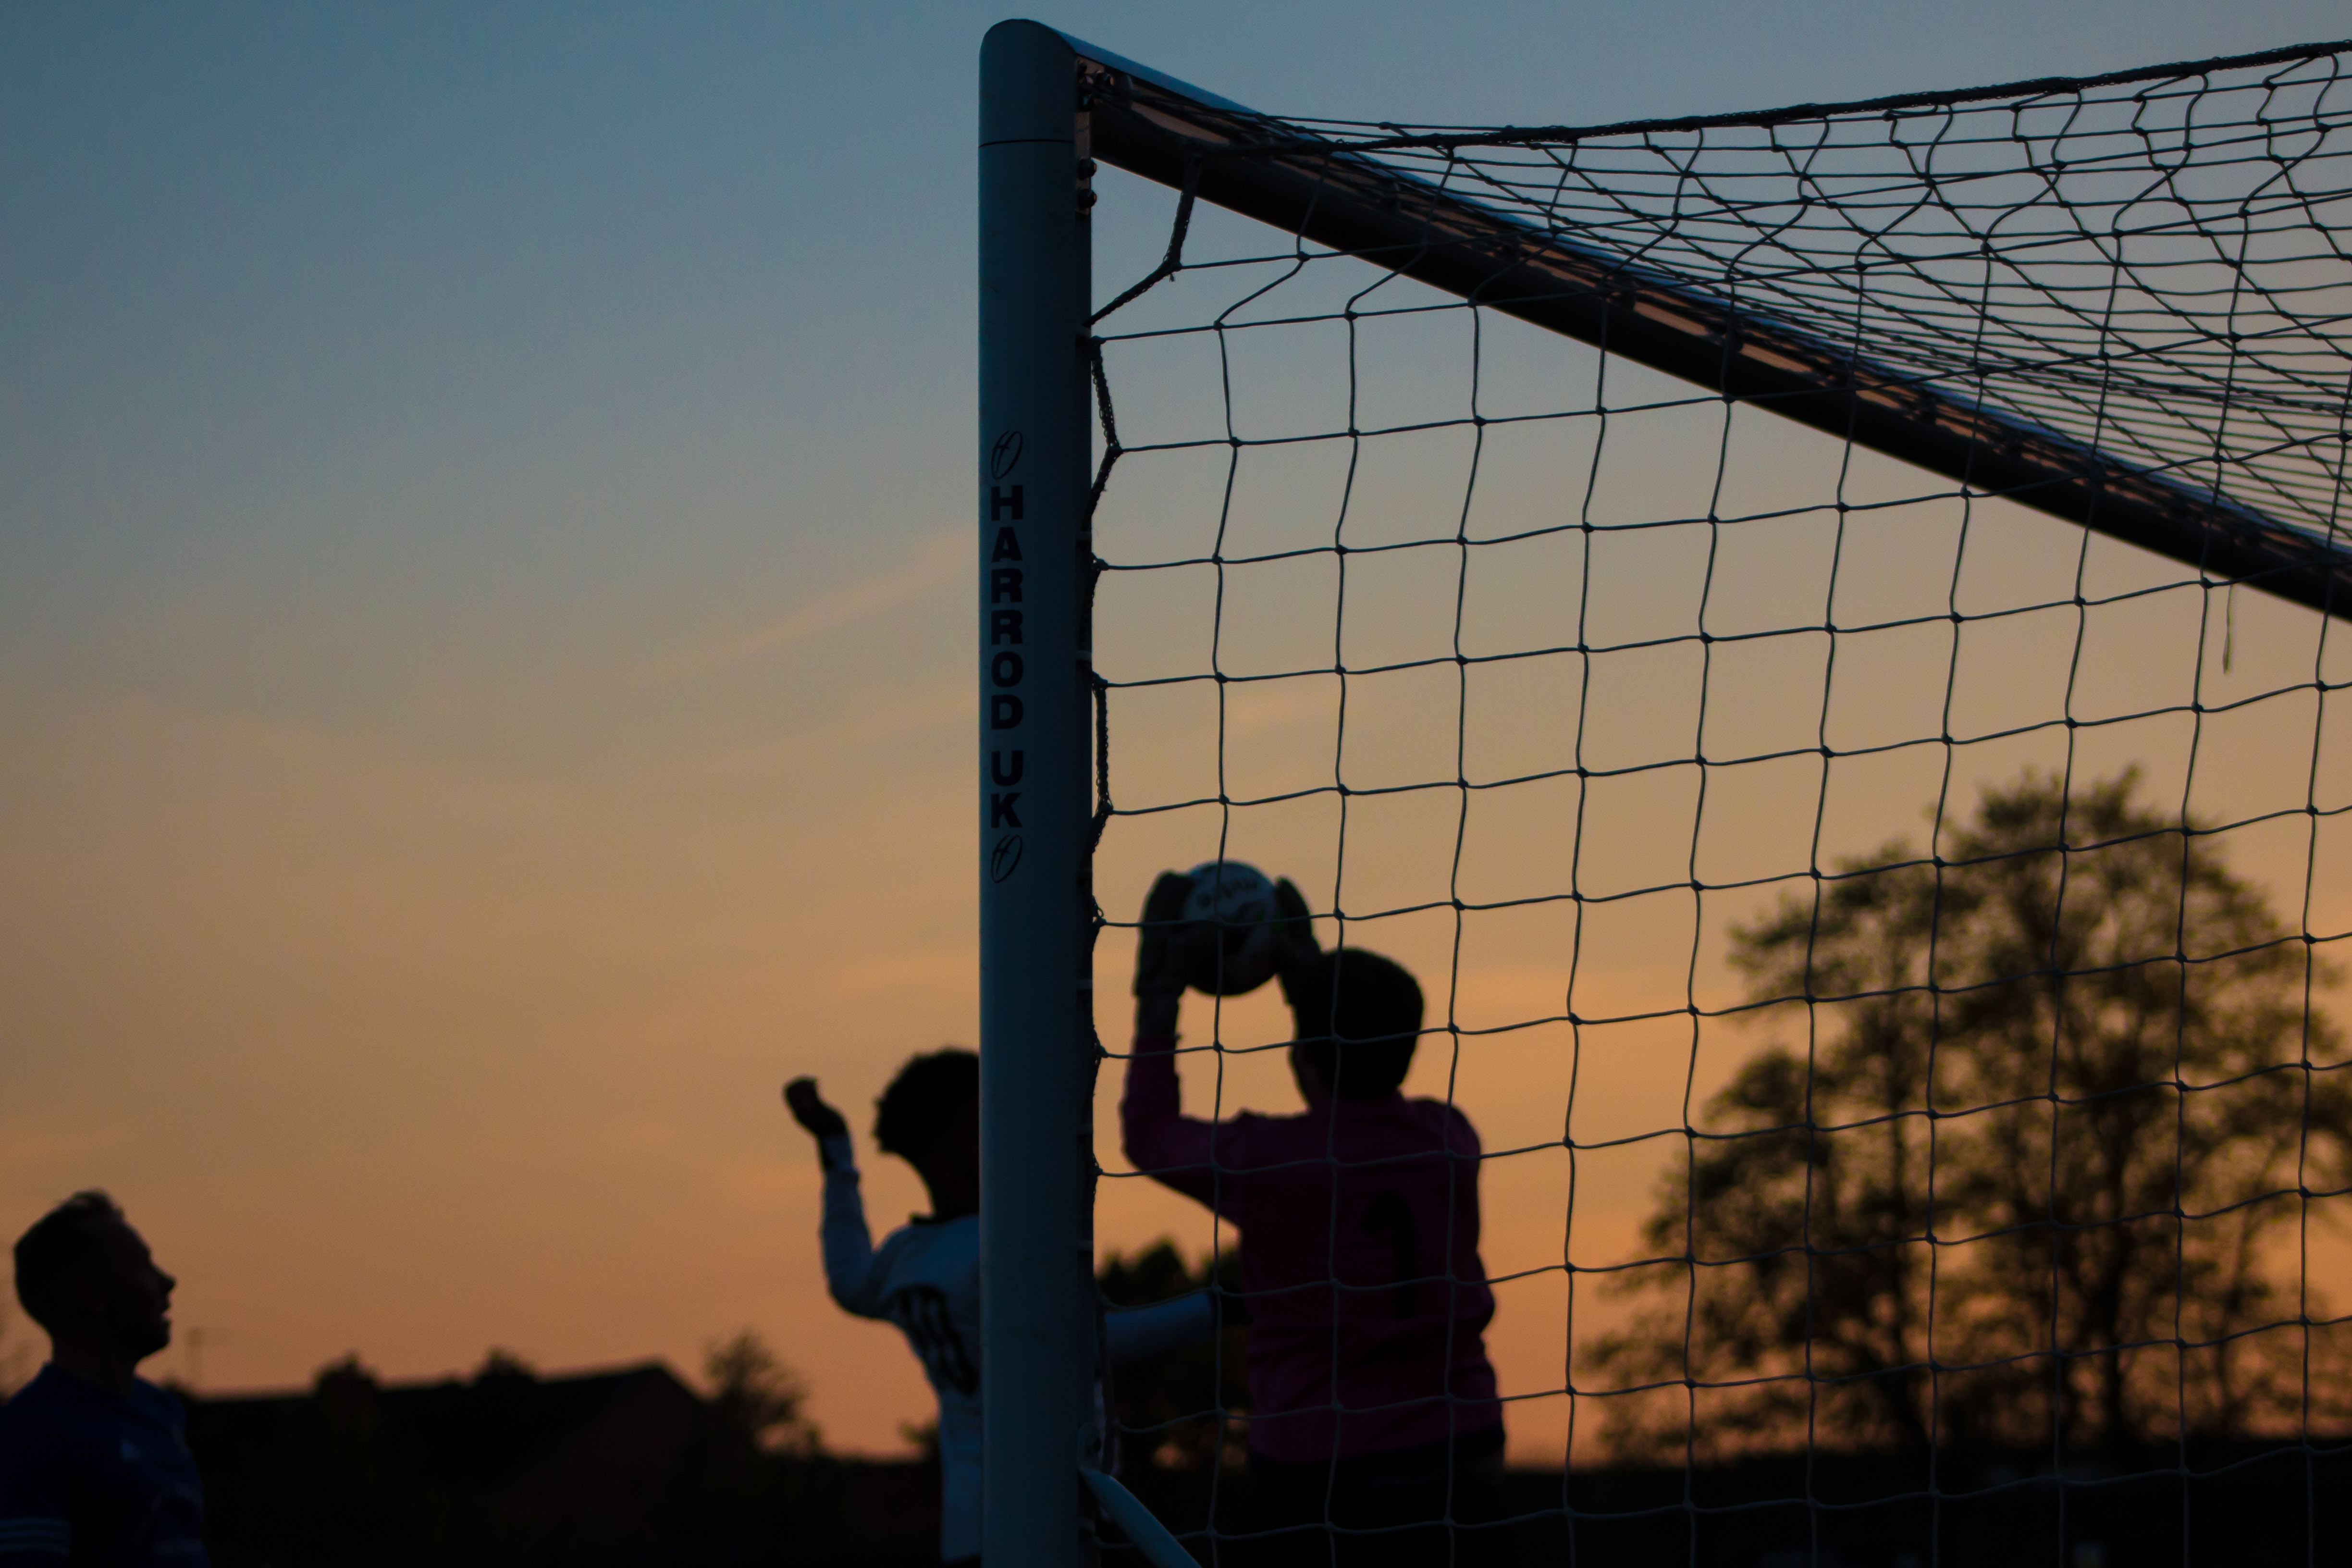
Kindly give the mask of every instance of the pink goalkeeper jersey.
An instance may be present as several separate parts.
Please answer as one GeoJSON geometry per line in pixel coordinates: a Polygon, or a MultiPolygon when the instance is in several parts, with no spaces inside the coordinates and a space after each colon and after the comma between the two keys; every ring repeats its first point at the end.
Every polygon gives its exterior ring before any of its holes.
{"type": "Polygon", "coordinates": [[[1213,1122],[1181,1114],[1173,1037],[1139,1037],[1129,1065],[1121,1110],[1126,1155],[1138,1170],[1207,1205],[1240,1229],[1242,1276],[1251,1314],[1247,1362],[1253,1449],[1271,1460],[1298,1462],[1361,1456],[1485,1433],[1501,1423],[1496,1382],[1482,1340],[1495,1308],[1477,1248],[1479,1142],[1468,1121],[1449,1104],[1392,1094],[1377,1100],[1333,1100],[1294,1116],[1242,1115],[1213,1122]]]}

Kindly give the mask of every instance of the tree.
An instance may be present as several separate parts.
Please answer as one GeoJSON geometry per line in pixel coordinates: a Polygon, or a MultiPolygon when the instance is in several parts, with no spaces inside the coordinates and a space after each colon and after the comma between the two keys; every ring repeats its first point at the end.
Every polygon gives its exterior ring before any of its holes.
{"type": "Polygon", "coordinates": [[[424,1437],[388,1409],[378,1376],[353,1352],[318,1368],[310,1397],[262,1403],[196,1401],[191,1405],[190,1438],[206,1486],[205,1538],[216,1562],[448,1561],[490,1557],[505,1547],[493,1506],[483,1493],[441,1473],[424,1437]]]}
{"type": "Polygon", "coordinates": [[[839,1469],[824,1452],[820,1434],[806,1415],[806,1385],[755,1331],[746,1329],[705,1345],[702,1371],[709,1393],[702,1420],[683,1450],[673,1480],[664,1534],[668,1542],[706,1546],[813,1539],[834,1527],[841,1512],[839,1469]]]}
{"type": "Polygon", "coordinates": [[[706,1345],[703,1369],[713,1414],[725,1429],[740,1435],[754,1447],[769,1454],[810,1457],[822,1450],[821,1435],[805,1415],[806,1387],[755,1331],[745,1328],[728,1339],[706,1345]]]}
{"type": "MultiPolygon", "coordinates": [[[[495,1346],[488,1350],[472,1375],[476,1384],[494,1384],[504,1381],[533,1382],[537,1377],[536,1368],[517,1352],[495,1346]]],[[[346,1358],[346,1362],[322,1370],[322,1377],[346,1365],[357,1369],[356,1355],[346,1358]]]]}
{"type": "Polygon", "coordinates": [[[2026,1444],[2116,1447],[2165,1436],[2247,1434],[2294,1424],[2342,1384],[2311,1374],[2336,1357],[2290,1246],[2313,1198],[2340,1194],[2352,1169],[2352,1101],[2338,1029],[2312,1003],[2335,974],[2256,889],[2225,868],[2217,840],[2137,802],[2136,773],[2067,794],[2059,780],[2032,773],[1984,795],[1973,817],[1926,858],[1898,840],[1732,934],[1758,1020],[1806,1026],[1802,1042],[1769,1041],[1709,1103],[1643,1232],[1658,1265],[1632,1272],[1617,1289],[1654,1301],[1628,1328],[1596,1343],[1597,1363],[1619,1386],[1657,1384],[1668,1396],[1617,1400],[1609,1434],[1624,1452],[1728,1452],[1811,1440],[1832,1447],[2026,1444]]]}

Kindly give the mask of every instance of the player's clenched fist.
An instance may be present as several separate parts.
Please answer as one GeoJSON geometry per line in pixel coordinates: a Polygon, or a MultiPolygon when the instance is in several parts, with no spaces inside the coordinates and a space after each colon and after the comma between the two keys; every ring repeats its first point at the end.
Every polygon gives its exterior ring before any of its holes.
{"type": "Polygon", "coordinates": [[[845,1121],[839,1112],[824,1100],[814,1079],[803,1076],[789,1081],[782,1089],[784,1101],[797,1122],[814,1137],[820,1141],[847,1134],[848,1129],[845,1121]]]}

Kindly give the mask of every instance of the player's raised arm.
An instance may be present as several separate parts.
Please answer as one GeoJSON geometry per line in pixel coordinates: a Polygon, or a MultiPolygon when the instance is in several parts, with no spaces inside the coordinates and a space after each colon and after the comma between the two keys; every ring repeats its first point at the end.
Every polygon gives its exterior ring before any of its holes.
{"type": "Polygon", "coordinates": [[[1122,1140],[1127,1158],[1137,1167],[1177,1189],[1207,1201],[1215,1125],[1182,1116],[1174,1054],[1182,993],[1197,960],[1200,935],[1185,911],[1193,889],[1192,878],[1171,870],[1159,876],[1147,897],[1139,921],[1135,977],[1136,1028],[1121,1104],[1122,1140]]]}
{"type": "Polygon", "coordinates": [[[1275,929],[1276,973],[1286,1000],[1297,1008],[1298,978],[1318,960],[1322,951],[1315,933],[1311,912],[1303,895],[1290,879],[1283,877],[1274,883],[1273,899],[1276,920],[1275,929]]]}
{"type": "Polygon", "coordinates": [[[1184,910],[1193,887],[1191,877],[1167,870],[1155,880],[1139,916],[1133,989],[1137,1003],[1136,1029],[1137,1037],[1169,1038],[1175,1037],[1190,954],[1185,940],[1190,931],[1184,910]]]}
{"type": "Polygon", "coordinates": [[[794,1120],[815,1140],[825,1175],[820,1234],[822,1254],[829,1291],[839,1305],[856,1315],[882,1316],[882,1303],[875,1287],[875,1253],[864,1212],[854,1149],[845,1119],[822,1098],[814,1079],[803,1076],[785,1084],[782,1097],[794,1120]]]}

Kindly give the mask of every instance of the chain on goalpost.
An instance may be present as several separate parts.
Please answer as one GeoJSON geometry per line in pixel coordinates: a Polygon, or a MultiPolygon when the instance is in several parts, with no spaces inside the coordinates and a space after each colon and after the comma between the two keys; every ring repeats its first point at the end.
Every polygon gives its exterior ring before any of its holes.
{"type": "MultiPolygon", "coordinates": [[[[981,663],[990,1552],[1047,1563],[1087,1549],[1069,1466],[1101,1466],[1089,1303],[1095,1214],[1124,1241],[1173,1223],[1114,1147],[1092,1147],[1095,1064],[1127,1067],[1126,942],[1156,872],[1229,857],[1297,881],[1324,941],[1388,953],[1420,976],[1429,1013],[1407,1093],[1448,1102],[1479,1130],[1483,1264],[1513,1468],[1496,1513],[1446,1521],[1453,1560],[1557,1548],[1701,1562],[1954,1562],[2032,1550],[2071,1563],[2342,1551],[2352,1436],[2352,1075],[2336,983],[2352,916],[2347,460],[2352,388],[2352,43],[1982,89],[1598,127],[1486,128],[1269,117],[1029,24],[1005,24],[983,75],[981,663]]],[[[1244,1409],[1204,1375],[1196,1400],[1118,1433],[1127,1472],[1149,1473],[1202,1562],[1253,1547],[1244,1409]]],[[[1190,998],[1181,1062],[1196,1114],[1292,1110],[1274,987],[1247,999],[1190,998]]],[[[1329,1518],[1335,1551],[1376,1550],[1382,1529],[1329,1518]]],[[[1202,1214],[1195,1250],[1234,1244],[1227,1216],[1202,1214]]]]}

